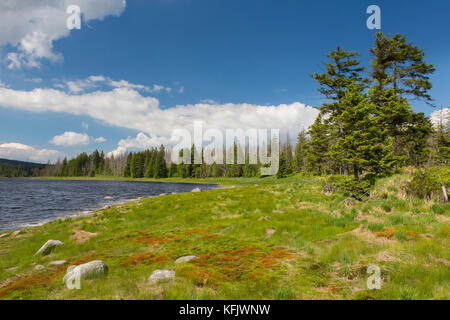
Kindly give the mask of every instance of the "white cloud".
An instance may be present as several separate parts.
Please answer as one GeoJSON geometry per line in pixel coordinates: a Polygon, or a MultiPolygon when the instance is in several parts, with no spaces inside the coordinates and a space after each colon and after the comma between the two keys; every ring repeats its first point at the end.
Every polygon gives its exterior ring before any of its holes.
{"type": "MultiPolygon", "coordinates": [[[[216,128],[220,130],[242,128],[269,129],[274,128],[289,132],[291,137],[295,137],[298,131],[311,125],[318,114],[317,110],[298,102],[287,104],[267,106],[255,105],[243,103],[239,104],[216,104],[202,103],[191,105],[179,105],[166,109],[160,109],[159,100],[153,97],[142,96],[139,92],[133,89],[123,87],[107,91],[97,91],[83,94],[73,95],[54,89],[35,89],[31,91],[23,91],[6,88],[0,88],[0,106],[35,112],[59,112],[77,115],[86,115],[110,125],[137,130],[143,133],[135,138],[136,143],[145,143],[145,146],[158,146],[162,143],[166,144],[174,129],[183,128],[192,131],[194,120],[202,121],[206,124],[205,128],[216,128]]],[[[119,143],[119,147],[130,148],[134,142],[129,138],[119,143]]]]}
{"type": "Polygon", "coordinates": [[[84,133],[69,132],[65,132],[62,134],[54,137],[48,142],[50,143],[57,146],[70,146],[87,145],[89,144],[91,140],[89,136],[88,135],[84,133]]]}
{"type": "Polygon", "coordinates": [[[122,155],[126,153],[126,148],[122,147],[119,146],[118,148],[110,152],[106,155],[106,157],[110,158],[112,157],[117,158],[117,157],[122,155]]]}
{"type": "Polygon", "coordinates": [[[62,134],[54,137],[48,142],[50,143],[57,146],[62,146],[67,147],[74,146],[87,145],[93,142],[101,143],[106,141],[106,139],[102,137],[96,138],[91,137],[89,136],[85,133],[79,133],[68,131],[69,132],[65,132],[62,134]]]}
{"type": "Polygon", "coordinates": [[[204,99],[200,100],[201,103],[215,105],[215,104],[219,104],[218,102],[212,99],[204,99]]]}
{"type": "Polygon", "coordinates": [[[19,143],[4,143],[0,145],[0,157],[3,158],[18,160],[27,161],[33,161],[38,162],[45,163],[49,160],[53,162],[62,156],[62,155],[59,151],[46,149],[40,149],[27,145],[19,143]]]}
{"type": "Polygon", "coordinates": [[[90,89],[94,89],[98,88],[103,85],[110,88],[123,88],[149,93],[157,93],[164,90],[168,93],[170,93],[172,89],[171,88],[156,84],[151,87],[140,84],[134,84],[129,82],[125,80],[121,80],[117,81],[110,78],[99,75],[94,75],[84,79],[71,81],[67,80],[63,80],[54,84],[54,88],[55,87],[62,89],[66,88],[72,93],[80,93],[85,92],[90,89]]]}
{"type": "Polygon", "coordinates": [[[99,138],[94,138],[93,141],[97,143],[103,143],[107,141],[104,137],[97,137],[99,138]]]}
{"type": "Polygon", "coordinates": [[[118,143],[118,147],[114,150],[107,154],[107,158],[112,156],[116,157],[125,153],[129,149],[146,149],[152,147],[162,145],[160,144],[166,145],[171,144],[170,137],[153,137],[149,136],[142,132],[140,132],[133,138],[129,136],[125,139],[120,140],[118,143]]]}
{"type": "Polygon", "coordinates": [[[6,57],[8,61],[8,68],[12,69],[24,67],[39,67],[42,59],[48,59],[52,61],[61,61],[63,58],[61,54],[53,52],[53,43],[57,40],[69,36],[70,32],[66,26],[66,21],[69,16],[66,12],[68,5],[79,5],[85,23],[94,20],[101,20],[108,16],[119,16],[123,11],[126,5],[126,0],[42,0],[38,1],[34,0],[2,0],[0,3],[0,46],[9,44],[13,47],[13,51],[7,53],[6,57]]]}

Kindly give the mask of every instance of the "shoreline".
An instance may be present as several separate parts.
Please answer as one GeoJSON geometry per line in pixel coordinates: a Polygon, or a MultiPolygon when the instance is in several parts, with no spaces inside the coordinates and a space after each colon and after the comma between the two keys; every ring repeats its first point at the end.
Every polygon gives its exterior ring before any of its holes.
{"type": "MultiPolygon", "coordinates": [[[[14,233],[14,232],[30,228],[42,227],[46,224],[59,220],[63,221],[67,219],[73,219],[73,220],[81,218],[98,216],[98,211],[102,211],[106,210],[129,203],[138,202],[136,201],[164,196],[175,195],[168,193],[162,193],[158,195],[143,196],[136,198],[119,201],[115,201],[112,203],[96,209],[90,209],[68,212],[67,215],[56,217],[53,219],[47,219],[43,222],[31,223],[24,223],[22,227],[0,231],[0,235],[14,233]]],[[[188,182],[184,182],[184,184],[209,185],[216,185],[218,188],[203,190],[201,192],[218,189],[227,188],[227,187],[217,183],[188,182]]],[[[69,179],[54,177],[57,179],[52,179],[53,177],[41,180],[53,180],[76,181],[90,180],[97,181],[107,181],[111,179],[97,179],[86,177],[89,179],[69,179]]],[[[18,178],[4,178],[7,179],[27,179],[40,180],[40,177],[22,177],[18,178]]],[[[183,182],[167,181],[158,181],[148,180],[143,182],[176,183],[181,183],[183,182]]],[[[122,181],[139,182],[140,179],[122,180],[117,179],[116,181],[122,181]]],[[[185,192],[178,192],[174,194],[185,194],[193,191],[187,191],[185,192]]]]}
{"type": "Polygon", "coordinates": [[[214,184],[221,185],[216,181],[221,178],[207,178],[203,179],[197,178],[164,178],[160,179],[146,178],[136,178],[120,177],[110,176],[82,177],[59,177],[54,176],[50,177],[25,177],[11,178],[14,179],[22,179],[45,180],[54,180],[77,181],[120,181],[143,182],[171,183],[190,184],[214,184]]]}

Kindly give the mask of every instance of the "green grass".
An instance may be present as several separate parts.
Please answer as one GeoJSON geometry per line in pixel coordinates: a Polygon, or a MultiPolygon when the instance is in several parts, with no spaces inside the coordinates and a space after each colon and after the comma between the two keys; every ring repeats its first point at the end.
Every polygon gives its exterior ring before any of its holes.
{"type": "MultiPolygon", "coordinates": [[[[0,238],[0,299],[110,299],[117,296],[127,299],[412,299],[450,299],[449,206],[401,196],[401,186],[406,177],[399,175],[386,179],[376,186],[371,198],[367,202],[344,203],[344,194],[322,194],[320,179],[295,177],[279,180],[273,178],[259,179],[230,178],[180,180],[184,182],[216,183],[235,187],[192,193],[170,195],[143,199],[98,211],[98,216],[54,221],[39,227],[24,229],[19,235],[0,238]],[[68,290],[61,282],[68,264],[79,264],[96,259],[102,259],[110,269],[106,277],[81,282],[81,290],[68,290]],[[382,290],[367,290],[367,267],[371,264],[379,265],[383,282],[382,290]],[[154,285],[145,281],[155,269],[168,269],[177,271],[175,280],[154,285]],[[57,248],[47,257],[35,257],[34,253],[49,239],[62,240],[66,245],[57,248]],[[81,231],[97,234],[80,244],[72,236],[81,231]],[[192,254],[199,257],[184,264],[174,264],[178,257],[192,254]],[[51,268],[47,263],[54,260],[67,260],[67,266],[51,268]],[[46,268],[39,272],[33,268],[39,263],[46,268]]],[[[176,179],[161,179],[160,181],[181,181],[176,179]]]]}

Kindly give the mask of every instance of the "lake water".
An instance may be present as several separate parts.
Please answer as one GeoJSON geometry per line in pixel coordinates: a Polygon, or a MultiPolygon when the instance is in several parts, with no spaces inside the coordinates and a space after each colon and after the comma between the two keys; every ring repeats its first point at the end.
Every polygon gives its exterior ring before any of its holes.
{"type": "Polygon", "coordinates": [[[9,179],[0,179],[0,231],[17,229],[40,224],[66,216],[72,215],[114,204],[143,197],[175,192],[177,193],[188,192],[197,187],[203,190],[218,188],[216,185],[154,182],[84,180],[9,179]],[[104,197],[113,197],[115,200],[105,200],[104,197]]]}

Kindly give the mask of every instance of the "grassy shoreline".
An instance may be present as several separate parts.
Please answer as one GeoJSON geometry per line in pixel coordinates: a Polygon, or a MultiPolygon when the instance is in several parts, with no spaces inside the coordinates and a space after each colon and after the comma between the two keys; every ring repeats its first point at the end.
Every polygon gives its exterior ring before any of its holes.
{"type": "Polygon", "coordinates": [[[178,183],[201,184],[219,184],[224,186],[228,186],[233,184],[232,182],[238,180],[231,178],[205,178],[201,179],[191,178],[163,178],[159,179],[147,178],[134,178],[111,176],[79,177],[60,177],[53,176],[49,177],[31,177],[31,179],[54,180],[71,180],[102,181],[127,181],[150,182],[171,182],[178,183]]]}
{"type": "MultiPolygon", "coordinates": [[[[401,184],[407,177],[399,175],[379,181],[370,200],[366,202],[343,203],[347,196],[341,194],[327,194],[322,192],[320,179],[295,177],[279,180],[273,178],[261,179],[222,179],[182,180],[188,183],[210,183],[237,187],[147,198],[96,211],[98,216],[54,221],[39,227],[25,229],[15,235],[11,233],[0,239],[0,299],[111,299],[118,296],[124,299],[449,299],[450,225],[449,206],[405,197],[401,190],[401,184]],[[81,290],[69,290],[61,282],[68,266],[82,263],[96,259],[102,259],[109,267],[109,274],[103,278],[83,281],[81,290]],[[367,290],[367,268],[371,263],[381,268],[382,290],[367,290]],[[174,280],[154,285],[147,282],[148,276],[156,269],[175,270],[176,276],[174,280]],[[61,240],[65,244],[44,257],[33,256],[47,239],[61,240]],[[195,255],[199,258],[183,264],[176,264],[175,259],[187,255],[195,255]],[[50,266],[50,261],[67,260],[63,266],[50,266]],[[43,270],[36,270],[37,265],[43,266],[43,270]]],[[[179,182],[180,179],[161,179],[157,182],[179,182]]]]}

